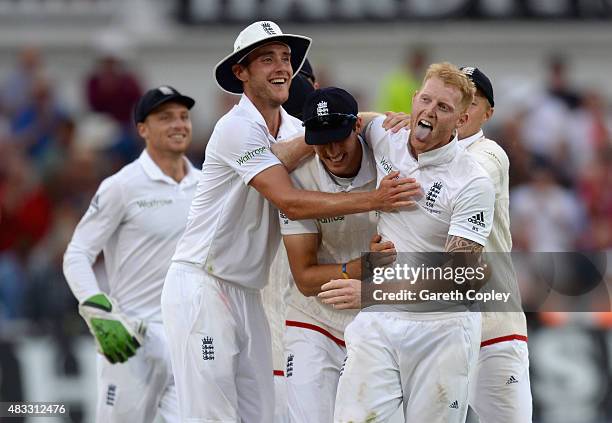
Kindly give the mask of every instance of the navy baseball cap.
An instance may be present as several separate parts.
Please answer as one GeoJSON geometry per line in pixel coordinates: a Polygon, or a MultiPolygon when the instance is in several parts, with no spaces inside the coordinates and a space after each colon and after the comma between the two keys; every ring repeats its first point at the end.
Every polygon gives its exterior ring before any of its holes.
{"type": "Polygon", "coordinates": [[[477,89],[480,89],[491,106],[494,107],[494,103],[493,88],[491,83],[489,79],[482,71],[475,67],[464,66],[459,69],[470,78],[474,83],[477,89]]]}
{"type": "Polygon", "coordinates": [[[300,73],[292,79],[290,87],[288,100],[283,104],[283,108],[291,115],[302,121],[303,115],[303,109],[307,95],[313,92],[315,89],[311,82],[307,79],[308,78],[300,73]]]}
{"type": "Polygon", "coordinates": [[[191,97],[184,96],[171,86],[164,85],[146,92],[139,100],[134,109],[134,118],[136,124],[144,122],[147,116],[155,109],[163,104],[170,102],[176,102],[185,105],[189,110],[194,106],[195,102],[191,97]]]}
{"type": "Polygon", "coordinates": [[[317,81],[314,74],[313,69],[307,57],[304,61],[299,73],[307,78],[312,80],[313,82],[317,81]]]}
{"type": "Polygon", "coordinates": [[[330,87],[316,90],[307,96],[303,110],[303,117],[305,129],[305,140],[308,145],[322,145],[337,141],[343,140],[348,137],[354,128],[358,112],[358,104],[354,97],[349,93],[341,88],[334,87],[330,87]]]}

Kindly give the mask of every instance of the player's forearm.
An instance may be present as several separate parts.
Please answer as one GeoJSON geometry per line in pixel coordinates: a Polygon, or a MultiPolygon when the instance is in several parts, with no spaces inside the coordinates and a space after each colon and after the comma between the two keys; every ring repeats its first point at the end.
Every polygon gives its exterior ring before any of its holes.
{"type": "Polygon", "coordinates": [[[289,173],[296,169],[303,160],[314,154],[314,150],[311,146],[306,144],[303,135],[299,137],[285,142],[280,142],[272,145],[271,149],[287,170],[289,173]]]}
{"type": "Polygon", "coordinates": [[[346,193],[329,193],[310,191],[304,191],[295,189],[285,200],[284,204],[279,206],[281,210],[289,219],[294,220],[334,217],[376,210],[378,206],[374,192],[346,193]]]}
{"type": "MultiPolygon", "coordinates": [[[[336,264],[318,264],[306,267],[294,277],[296,285],[302,294],[306,296],[314,296],[321,292],[321,286],[333,279],[340,279],[344,278],[342,271],[342,263],[336,264]]],[[[347,263],[347,273],[349,278],[361,279],[361,268],[360,259],[355,259],[347,263]]]]}
{"type": "Polygon", "coordinates": [[[101,292],[94,272],[92,266],[94,260],[90,259],[87,254],[81,251],[72,245],[69,245],[63,260],[63,269],[64,275],[72,292],[79,302],[79,303],[96,294],[101,292]]]}

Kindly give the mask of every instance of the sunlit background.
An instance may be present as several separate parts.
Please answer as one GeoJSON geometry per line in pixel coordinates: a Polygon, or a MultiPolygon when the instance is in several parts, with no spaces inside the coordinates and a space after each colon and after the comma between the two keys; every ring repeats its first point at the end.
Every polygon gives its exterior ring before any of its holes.
{"type": "MultiPolygon", "coordinates": [[[[0,0],[0,401],[62,401],[69,404],[72,422],[92,422],[95,402],[95,362],[93,342],[76,311],[76,304],[61,272],[62,255],[76,225],[102,179],[137,157],[143,147],[132,125],[132,106],[144,90],[162,84],[171,85],[198,101],[192,112],[194,140],[189,156],[199,167],[214,123],[238,98],[223,94],[212,78],[214,64],[232,51],[234,38],[243,27],[256,20],[272,19],[286,32],[308,35],[314,39],[309,58],[320,86],[342,86],[357,96],[361,111],[410,110],[410,99],[429,63],[443,61],[480,67],[494,82],[496,112],[485,133],[503,146],[511,160],[511,216],[515,250],[526,251],[612,250],[612,0],[0,0]]],[[[612,422],[612,318],[606,313],[529,314],[530,359],[535,422],[574,423],[612,422]]]]}

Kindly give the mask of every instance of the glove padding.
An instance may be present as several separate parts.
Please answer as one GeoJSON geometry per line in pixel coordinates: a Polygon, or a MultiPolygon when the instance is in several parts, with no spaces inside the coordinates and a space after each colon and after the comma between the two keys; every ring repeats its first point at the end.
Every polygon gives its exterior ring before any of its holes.
{"type": "Polygon", "coordinates": [[[143,344],[146,328],[142,321],[136,321],[126,318],[120,311],[114,300],[105,294],[101,293],[88,298],[79,305],[79,314],[83,317],[95,339],[98,350],[112,364],[125,362],[136,353],[137,349],[143,344]]]}

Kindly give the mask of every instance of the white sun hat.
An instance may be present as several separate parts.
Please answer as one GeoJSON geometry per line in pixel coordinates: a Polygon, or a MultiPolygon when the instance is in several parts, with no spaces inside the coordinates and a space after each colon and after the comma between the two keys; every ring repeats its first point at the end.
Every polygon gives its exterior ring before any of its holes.
{"type": "Polygon", "coordinates": [[[293,71],[293,76],[297,75],[302,66],[311,45],[311,38],[305,36],[289,34],[283,34],[279,26],[275,23],[271,21],[258,21],[250,25],[240,32],[234,43],[234,51],[218,63],[215,67],[214,71],[215,79],[220,88],[231,94],[243,94],[243,87],[242,82],[232,73],[232,66],[238,63],[252,51],[257,48],[270,43],[277,42],[285,44],[290,48],[291,54],[291,64],[293,71]]]}

